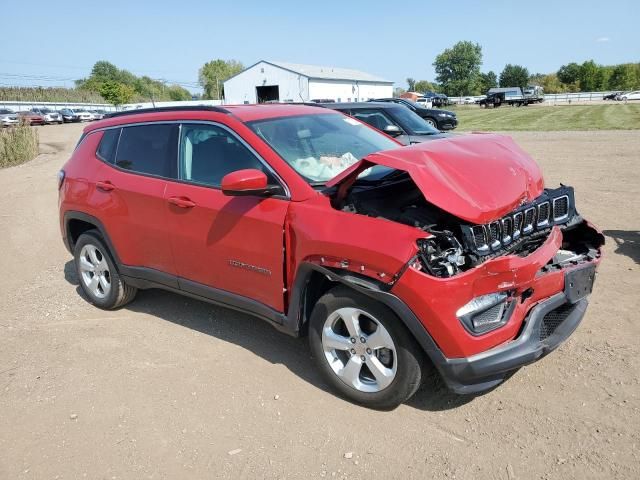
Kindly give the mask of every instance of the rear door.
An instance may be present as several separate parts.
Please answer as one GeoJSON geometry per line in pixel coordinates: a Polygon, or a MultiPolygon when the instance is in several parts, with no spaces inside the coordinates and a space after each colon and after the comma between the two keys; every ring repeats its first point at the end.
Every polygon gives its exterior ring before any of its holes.
{"type": "Polygon", "coordinates": [[[179,277],[180,288],[202,296],[216,297],[220,290],[255,300],[281,312],[284,308],[284,222],[289,203],[283,183],[249,145],[223,124],[186,122],[181,125],[179,155],[179,180],[168,183],[165,195],[168,226],[171,233],[171,243],[179,277]],[[281,194],[268,198],[245,196],[230,197],[223,195],[220,186],[223,176],[234,171],[249,168],[261,169],[267,175],[270,184],[282,186],[281,194]]]}
{"type": "Polygon", "coordinates": [[[164,196],[168,178],[177,178],[177,146],[179,125],[174,123],[156,123],[105,130],[96,155],[106,163],[99,169],[97,180],[97,193],[100,203],[101,218],[123,264],[171,274],[175,283],[175,271],[167,228],[166,207],[164,196]]]}

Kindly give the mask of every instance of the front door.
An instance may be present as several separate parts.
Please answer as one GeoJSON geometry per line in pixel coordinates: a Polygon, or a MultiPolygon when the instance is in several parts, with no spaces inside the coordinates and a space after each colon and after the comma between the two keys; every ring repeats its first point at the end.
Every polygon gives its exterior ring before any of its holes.
{"type": "Polygon", "coordinates": [[[179,182],[169,182],[165,194],[172,249],[181,288],[201,296],[208,288],[221,290],[253,299],[282,312],[284,308],[284,224],[289,202],[283,194],[268,198],[249,196],[232,197],[223,195],[220,186],[223,175],[237,170],[255,168],[264,171],[271,184],[279,184],[269,169],[237,135],[221,125],[202,123],[184,123],[181,128],[179,148],[179,182]]]}

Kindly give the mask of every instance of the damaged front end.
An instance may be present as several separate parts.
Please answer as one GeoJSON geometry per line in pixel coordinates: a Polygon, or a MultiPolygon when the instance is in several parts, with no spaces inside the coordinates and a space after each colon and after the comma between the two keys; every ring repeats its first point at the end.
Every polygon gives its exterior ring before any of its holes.
{"type": "Polygon", "coordinates": [[[407,176],[392,183],[372,188],[354,188],[339,207],[343,211],[389,220],[418,228],[424,232],[426,236],[417,240],[417,255],[410,263],[410,267],[435,277],[448,278],[469,270],[489,260],[510,254],[525,257],[539,248],[549,237],[554,227],[558,227],[563,233],[562,247],[550,262],[549,269],[554,265],[576,264],[596,259],[600,256],[599,248],[604,242],[602,235],[586,224],[575,208],[573,187],[564,186],[554,189],[545,189],[541,195],[532,202],[524,204],[501,218],[482,224],[473,224],[456,217],[427,201],[417,187],[407,176]]]}
{"type": "Polygon", "coordinates": [[[602,235],[587,226],[576,210],[573,188],[563,185],[555,189],[545,189],[538,166],[508,137],[493,135],[469,135],[372,155],[344,172],[327,184],[333,207],[339,210],[393,221],[420,229],[426,234],[417,240],[417,255],[410,263],[411,267],[435,277],[448,278],[469,270],[489,260],[510,254],[525,257],[543,245],[555,227],[560,228],[566,238],[557,257],[560,263],[593,260],[599,256],[599,248],[604,242],[602,235]],[[390,173],[374,181],[365,178],[358,180],[358,175],[374,165],[382,165],[390,168],[390,173]]]}
{"type": "Polygon", "coordinates": [[[371,155],[330,182],[325,192],[336,210],[395,222],[416,228],[414,254],[389,285],[391,293],[402,299],[420,320],[447,359],[469,358],[522,337],[525,320],[536,310],[540,316],[526,327],[536,331],[528,342],[538,355],[546,354],[570,333],[566,321],[563,335],[555,334],[557,326],[567,317],[575,327],[582,318],[604,242],[603,234],[577,213],[573,188],[563,185],[554,189],[545,188],[538,166],[507,137],[488,135],[468,135],[371,155]],[[387,173],[372,179],[370,175],[358,176],[376,164],[388,167],[387,173]]]}

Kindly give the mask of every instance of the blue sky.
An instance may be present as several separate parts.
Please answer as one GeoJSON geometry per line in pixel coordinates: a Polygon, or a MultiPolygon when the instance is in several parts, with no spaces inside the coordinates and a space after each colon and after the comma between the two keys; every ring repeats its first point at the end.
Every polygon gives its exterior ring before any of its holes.
{"type": "Polygon", "coordinates": [[[633,0],[592,1],[532,0],[528,2],[488,1],[416,2],[412,8],[401,7],[404,2],[347,0],[299,1],[203,1],[187,0],[121,1],[31,0],[13,1],[1,0],[0,27],[4,44],[0,51],[0,84],[44,85],[72,85],[72,79],[85,77],[96,60],[108,60],[135,73],[182,83],[194,92],[198,68],[209,59],[238,59],[247,66],[261,59],[336,66],[359,69],[393,80],[400,86],[405,86],[405,78],[434,80],[432,63],[436,55],[459,40],[477,41],[483,48],[483,71],[495,70],[498,74],[507,62],[525,65],[531,73],[556,71],[562,64],[590,59],[603,64],[640,61],[640,5],[633,0]]]}

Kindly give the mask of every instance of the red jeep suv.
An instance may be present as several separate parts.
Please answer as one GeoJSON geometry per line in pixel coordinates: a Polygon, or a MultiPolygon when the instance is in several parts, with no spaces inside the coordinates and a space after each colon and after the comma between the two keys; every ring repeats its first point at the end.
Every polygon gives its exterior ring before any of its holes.
{"type": "Polygon", "coordinates": [[[60,227],[66,247],[73,254],[80,285],[89,302],[106,309],[119,308],[133,299],[138,289],[161,288],[253,314],[292,336],[307,336],[317,365],[333,388],[349,399],[372,408],[391,409],[412,396],[428,372],[435,369],[454,393],[476,393],[495,387],[511,372],[544,356],[570,336],[583,318],[605,238],[576,212],[572,187],[544,188],[541,172],[535,162],[508,137],[489,134],[467,134],[407,147],[355,119],[321,107],[270,104],[217,107],[172,107],[118,113],[86,127],[74,153],[59,174],[60,227]]]}

